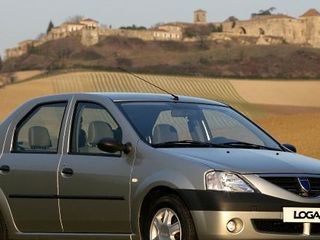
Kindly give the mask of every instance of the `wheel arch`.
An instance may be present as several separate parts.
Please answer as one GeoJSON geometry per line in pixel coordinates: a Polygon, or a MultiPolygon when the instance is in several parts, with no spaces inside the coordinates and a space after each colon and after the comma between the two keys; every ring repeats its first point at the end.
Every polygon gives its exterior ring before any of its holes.
{"type": "Polygon", "coordinates": [[[186,178],[180,179],[176,174],[176,182],[166,180],[166,181],[161,180],[150,182],[149,181],[150,185],[146,185],[142,184],[136,192],[135,198],[134,196],[131,202],[134,202],[133,207],[131,218],[132,227],[132,231],[140,237],[137,239],[141,239],[141,222],[145,216],[145,212],[148,207],[150,202],[156,197],[173,194],[178,196],[185,204],[188,207],[185,200],[181,194],[179,193],[179,189],[196,189],[186,178]],[[183,181],[183,185],[176,185],[176,183],[180,182],[183,181]]]}
{"type": "Polygon", "coordinates": [[[167,186],[161,185],[163,186],[157,186],[151,189],[144,198],[141,205],[139,213],[139,229],[140,229],[142,221],[145,220],[146,214],[148,209],[152,203],[153,200],[163,196],[171,195],[172,194],[178,196],[186,205],[186,203],[182,197],[177,190],[167,186]]]}
{"type": "MultiPolygon", "coordinates": [[[[179,198],[184,204],[189,211],[189,208],[185,200],[178,190],[167,186],[161,185],[163,186],[157,186],[151,189],[144,198],[141,205],[139,213],[138,233],[139,239],[142,239],[142,232],[141,232],[144,227],[144,225],[143,225],[146,221],[148,217],[148,210],[152,205],[155,200],[160,198],[161,197],[166,196],[173,195],[179,198]]],[[[192,214],[190,214],[191,220],[193,223],[194,228],[195,226],[194,221],[192,214]]],[[[197,232],[195,227],[195,234],[197,235],[197,232]]]]}
{"type": "Polygon", "coordinates": [[[136,181],[131,183],[130,206],[131,211],[130,212],[131,229],[133,233],[137,235],[139,240],[140,232],[140,215],[143,211],[145,207],[146,199],[148,200],[153,194],[164,193],[171,194],[175,194],[183,201],[189,210],[188,205],[182,190],[205,190],[203,177],[208,168],[206,165],[199,163],[190,164],[180,165],[176,168],[172,167],[170,168],[161,166],[161,169],[148,169],[148,173],[145,173],[144,169],[134,172],[132,176],[136,181]]]}

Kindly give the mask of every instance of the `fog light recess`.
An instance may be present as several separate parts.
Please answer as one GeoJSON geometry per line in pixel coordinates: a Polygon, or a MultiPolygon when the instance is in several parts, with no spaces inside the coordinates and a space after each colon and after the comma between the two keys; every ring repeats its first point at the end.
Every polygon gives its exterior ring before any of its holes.
{"type": "Polygon", "coordinates": [[[239,233],[243,228],[243,223],[241,219],[236,219],[238,218],[229,220],[226,226],[227,230],[231,233],[239,233]]]}

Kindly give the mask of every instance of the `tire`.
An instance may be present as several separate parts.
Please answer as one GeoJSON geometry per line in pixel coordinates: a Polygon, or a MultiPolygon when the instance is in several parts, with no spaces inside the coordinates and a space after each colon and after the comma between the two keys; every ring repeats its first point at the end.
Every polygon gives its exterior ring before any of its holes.
{"type": "Polygon", "coordinates": [[[164,196],[154,200],[150,205],[149,211],[147,212],[145,222],[142,227],[142,232],[143,240],[196,240],[197,236],[192,218],[190,213],[185,204],[181,200],[178,196],[170,194],[172,195],[164,196]]]}
{"type": "Polygon", "coordinates": [[[7,231],[6,227],[5,222],[1,216],[0,214],[0,238],[1,240],[5,240],[9,239],[7,237],[7,231]]]}

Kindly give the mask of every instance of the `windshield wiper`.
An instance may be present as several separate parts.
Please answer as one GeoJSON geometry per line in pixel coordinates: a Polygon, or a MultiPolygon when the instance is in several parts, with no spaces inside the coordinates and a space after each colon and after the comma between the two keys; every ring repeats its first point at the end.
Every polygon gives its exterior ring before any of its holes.
{"type": "Polygon", "coordinates": [[[280,149],[273,148],[261,145],[245,142],[237,141],[233,141],[235,142],[229,142],[221,144],[222,145],[227,147],[242,148],[246,148],[259,149],[272,150],[276,151],[280,151],[280,149]]]}
{"type": "Polygon", "coordinates": [[[151,145],[154,147],[161,147],[165,148],[174,147],[204,147],[211,148],[209,147],[216,148],[243,148],[262,149],[269,150],[280,151],[280,149],[272,148],[266,146],[245,142],[237,141],[224,143],[218,144],[208,142],[204,142],[189,140],[185,140],[181,141],[172,141],[154,144],[151,145]]]}
{"type": "Polygon", "coordinates": [[[152,144],[153,147],[178,147],[176,146],[191,147],[225,147],[227,147],[219,144],[216,144],[208,142],[204,142],[189,140],[184,140],[182,141],[172,141],[160,143],[152,144]]]}

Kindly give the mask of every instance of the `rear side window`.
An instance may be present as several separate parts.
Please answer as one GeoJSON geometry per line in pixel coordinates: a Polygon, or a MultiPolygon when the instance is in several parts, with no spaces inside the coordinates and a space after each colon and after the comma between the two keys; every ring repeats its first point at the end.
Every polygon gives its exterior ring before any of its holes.
{"type": "Polygon", "coordinates": [[[37,107],[30,112],[17,126],[15,133],[13,148],[13,152],[26,153],[57,153],[58,149],[58,145],[61,127],[67,103],[63,102],[64,103],[55,103],[45,104],[37,107]]]}

